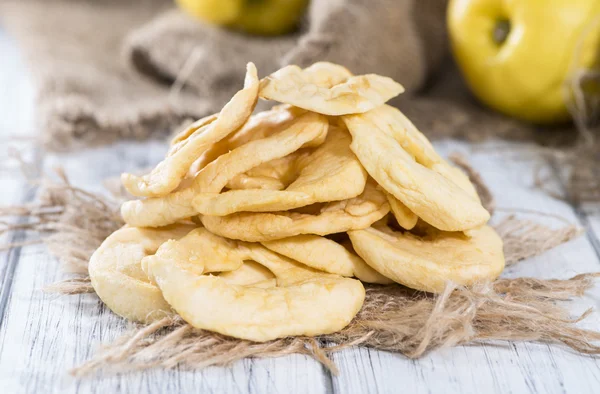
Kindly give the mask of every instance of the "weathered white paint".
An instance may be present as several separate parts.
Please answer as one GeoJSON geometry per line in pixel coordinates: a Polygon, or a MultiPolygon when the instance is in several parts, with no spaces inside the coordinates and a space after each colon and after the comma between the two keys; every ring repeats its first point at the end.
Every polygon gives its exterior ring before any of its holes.
{"type": "MultiPolygon", "coordinates": [[[[291,393],[367,392],[450,393],[594,393],[600,386],[600,361],[573,353],[562,348],[543,344],[503,343],[463,347],[438,351],[419,360],[410,360],[398,355],[364,348],[347,350],[332,356],[340,369],[340,375],[332,376],[321,365],[304,356],[293,356],[276,359],[244,360],[228,368],[209,368],[201,371],[155,370],[117,375],[98,376],[76,381],[65,372],[87,359],[99,344],[107,342],[123,333],[128,325],[109,311],[92,295],[58,297],[40,292],[42,286],[63,277],[57,262],[46,253],[43,246],[31,246],[0,253],[1,298],[5,301],[0,310],[0,392],[5,393],[107,393],[120,392],[149,393],[174,392],[291,393]]],[[[482,173],[497,198],[499,207],[507,209],[528,209],[561,215],[570,221],[584,225],[587,230],[586,236],[529,261],[508,269],[506,276],[568,277],[577,273],[600,270],[600,214],[597,206],[576,210],[532,187],[533,173],[538,163],[545,165],[542,158],[526,146],[520,145],[516,155],[516,144],[494,142],[475,147],[462,143],[449,141],[436,144],[443,154],[456,150],[467,153],[471,161],[482,173]]],[[[146,167],[159,160],[165,149],[162,143],[155,141],[144,143],[122,143],[117,146],[58,156],[38,153],[37,163],[47,171],[58,164],[63,166],[73,183],[100,192],[102,180],[126,170],[146,167]]],[[[0,31],[0,86],[4,87],[0,100],[0,142],[10,135],[33,132],[31,89],[14,45],[0,31]]],[[[10,171],[0,168],[0,204],[8,204],[25,201],[32,196],[32,188],[26,185],[13,166],[10,171]]],[[[31,142],[20,142],[20,148],[31,160],[36,153],[31,142]]],[[[600,294],[596,289],[577,309],[596,304],[600,294]]],[[[599,329],[600,320],[596,316],[584,324],[599,329]]],[[[533,219],[559,225],[556,220],[533,215],[533,219]]],[[[12,233],[8,237],[23,239],[28,234],[12,233]]],[[[4,155],[6,144],[2,143],[0,154],[4,155]]]]}

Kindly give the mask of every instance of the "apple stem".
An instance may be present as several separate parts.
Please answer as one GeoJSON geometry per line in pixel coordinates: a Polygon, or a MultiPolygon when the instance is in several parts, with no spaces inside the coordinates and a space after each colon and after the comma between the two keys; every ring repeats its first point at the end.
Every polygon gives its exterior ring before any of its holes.
{"type": "Polygon", "coordinates": [[[510,21],[506,19],[502,19],[497,21],[493,31],[493,40],[499,45],[505,42],[507,38],[510,33],[511,27],[510,21]]]}

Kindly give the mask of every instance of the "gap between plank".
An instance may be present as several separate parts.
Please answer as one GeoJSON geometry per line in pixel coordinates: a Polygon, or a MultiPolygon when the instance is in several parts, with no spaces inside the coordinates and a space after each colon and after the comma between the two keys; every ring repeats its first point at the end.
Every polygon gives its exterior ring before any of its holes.
{"type": "MultiPolygon", "coordinates": [[[[17,246],[8,250],[6,261],[7,266],[1,282],[0,295],[0,329],[3,325],[4,319],[9,301],[16,269],[20,259],[23,246],[17,246]]],[[[33,159],[35,163],[36,176],[39,178],[43,163],[43,155],[42,150],[36,146],[33,149],[33,159]]],[[[25,192],[21,203],[31,203],[35,198],[38,187],[25,183],[25,192]]],[[[27,230],[20,229],[13,232],[9,242],[12,243],[25,241],[27,237],[27,230]]],[[[25,224],[30,219],[26,217],[22,217],[17,220],[17,224],[25,224]]]]}

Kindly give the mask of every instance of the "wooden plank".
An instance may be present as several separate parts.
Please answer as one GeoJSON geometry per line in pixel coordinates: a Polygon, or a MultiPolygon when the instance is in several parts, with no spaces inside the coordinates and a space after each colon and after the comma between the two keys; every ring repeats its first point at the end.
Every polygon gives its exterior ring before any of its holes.
{"type": "MultiPolygon", "coordinates": [[[[526,343],[500,343],[440,350],[417,360],[410,360],[396,354],[368,349],[353,349],[333,356],[342,373],[333,379],[334,392],[350,392],[357,387],[377,393],[394,393],[400,390],[413,393],[431,393],[442,392],[471,393],[494,392],[537,393],[595,393],[600,381],[600,365],[597,359],[579,355],[560,347],[526,343]]],[[[512,209],[525,209],[559,215],[574,223],[578,223],[578,216],[572,207],[533,188],[533,175],[537,165],[546,165],[543,158],[521,144],[501,143],[490,143],[470,149],[468,144],[451,141],[445,141],[434,144],[443,155],[455,151],[465,153],[471,162],[482,174],[497,200],[497,205],[507,213],[512,209]],[[519,155],[515,152],[529,152],[519,155]]],[[[546,278],[568,278],[580,272],[600,271],[600,263],[588,239],[581,237],[530,261],[508,268],[504,275],[508,277],[531,276],[546,278]]],[[[561,225],[560,221],[539,215],[531,215],[532,219],[550,225],[561,225]]],[[[595,315],[583,325],[600,330],[600,319],[595,315]]],[[[590,300],[576,306],[575,310],[580,311],[594,303],[590,300]]],[[[597,289],[590,294],[597,297],[600,293],[597,289]]]]}
{"type": "MultiPolygon", "coordinates": [[[[0,195],[0,206],[14,205],[24,201],[30,201],[33,197],[34,188],[27,184],[21,170],[21,166],[15,156],[20,156],[24,161],[33,162],[39,159],[39,151],[35,150],[34,141],[25,135],[32,130],[32,113],[33,93],[29,78],[21,72],[23,65],[19,56],[14,56],[16,49],[14,45],[0,29],[0,51],[3,55],[0,60],[0,84],[3,88],[3,93],[0,97],[0,184],[2,188],[0,195]]],[[[14,273],[20,254],[20,248],[5,250],[2,246],[11,243],[18,243],[24,241],[25,235],[23,231],[0,233],[0,326],[2,322],[2,317],[9,299],[14,273]]],[[[23,223],[23,220],[13,217],[3,217],[4,224],[0,224],[0,230],[10,224],[23,223]]]]}
{"type": "MultiPolygon", "coordinates": [[[[7,250],[1,246],[11,243],[19,242],[23,240],[23,232],[5,232],[0,235],[0,265],[0,325],[2,320],[3,311],[7,301],[14,272],[19,252],[18,250],[7,250]]],[[[0,194],[0,206],[16,204],[24,199],[24,183],[23,179],[19,179],[7,171],[2,171],[0,174],[0,183],[4,192],[0,194]]],[[[0,228],[17,223],[17,218],[3,218],[6,224],[0,224],[0,228]]]]}

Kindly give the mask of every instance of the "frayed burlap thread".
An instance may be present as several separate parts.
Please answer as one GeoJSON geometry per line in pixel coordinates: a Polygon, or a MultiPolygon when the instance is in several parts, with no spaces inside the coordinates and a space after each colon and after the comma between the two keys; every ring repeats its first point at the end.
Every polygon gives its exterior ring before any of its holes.
{"type": "MultiPolygon", "coordinates": [[[[333,374],[338,371],[328,354],[353,346],[364,346],[401,353],[415,359],[434,349],[490,340],[537,341],[562,344],[584,354],[600,354],[600,333],[580,328],[576,324],[590,314],[589,310],[578,316],[572,317],[565,302],[582,295],[592,287],[597,274],[583,274],[564,280],[555,279],[547,280],[532,278],[500,279],[468,288],[449,283],[442,294],[436,295],[414,291],[398,285],[387,286],[367,285],[364,306],[352,322],[340,332],[315,338],[295,337],[260,343],[249,342],[194,328],[177,316],[167,317],[148,325],[136,325],[126,334],[112,343],[103,347],[87,362],[71,371],[74,376],[83,376],[100,371],[109,372],[178,367],[194,369],[209,366],[224,366],[247,357],[275,357],[296,353],[308,355],[325,365],[333,374]]],[[[45,290],[67,294],[94,293],[87,274],[87,263],[92,253],[107,236],[123,224],[118,214],[118,203],[108,198],[92,194],[71,185],[59,170],[60,183],[42,182],[38,203],[0,210],[2,216],[23,216],[30,219],[12,230],[38,230],[51,253],[60,259],[68,272],[76,273],[76,277],[48,286],[45,290]]],[[[507,265],[538,255],[577,236],[581,231],[576,225],[555,229],[533,222],[508,216],[495,227],[504,241],[507,265]]],[[[478,190],[488,190],[475,170],[470,169],[471,180],[479,179],[478,190]]],[[[463,168],[469,164],[464,160],[463,168]]]]}
{"type": "Polygon", "coordinates": [[[354,346],[363,346],[400,353],[411,358],[417,358],[434,349],[490,340],[535,341],[563,344],[583,354],[600,354],[600,348],[593,343],[600,340],[600,333],[579,328],[575,325],[590,314],[590,310],[572,318],[567,309],[556,303],[580,296],[591,287],[597,274],[584,274],[565,280],[541,280],[532,278],[500,279],[493,283],[467,288],[449,284],[443,293],[437,296],[415,292],[400,286],[367,286],[364,306],[354,320],[340,332],[315,338],[297,337],[280,339],[263,343],[255,343],[195,329],[176,317],[168,317],[149,325],[137,328],[110,345],[105,347],[91,360],[70,372],[76,376],[84,376],[99,370],[109,371],[139,370],[156,367],[167,368],[179,367],[193,369],[209,366],[225,366],[247,357],[276,357],[296,353],[312,356],[330,369],[334,374],[338,371],[326,355],[354,346]]]}
{"type": "Polygon", "coordinates": [[[583,229],[577,226],[571,225],[556,229],[540,224],[530,220],[521,219],[517,219],[515,215],[510,215],[494,227],[503,240],[506,265],[508,266],[528,258],[539,255],[541,251],[546,251],[565,243],[577,237],[582,234],[583,229]]]}
{"type": "MultiPolygon", "coordinates": [[[[124,224],[120,216],[118,204],[114,201],[102,196],[93,194],[70,184],[62,170],[57,169],[58,181],[45,180],[39,183],[38,197],[35,203],[18,206],[0,207],[0,218],[23,217],[28,219],[23,223],[12,223],[8,221],[1,221],[0,233],[11,231],[33,231],[38,233],[42,239],[34,239],[33,243],[43,241],[50,253],[60,261],[64,271],[80,276],[50,285],[46,289],[50,291],[66,294],[76,294],[94,292],[87,276],[89,258],[105,238],[124,224]]],[[[9,244],[5,247],[15,247],[21,245],[9,244]]]]}

